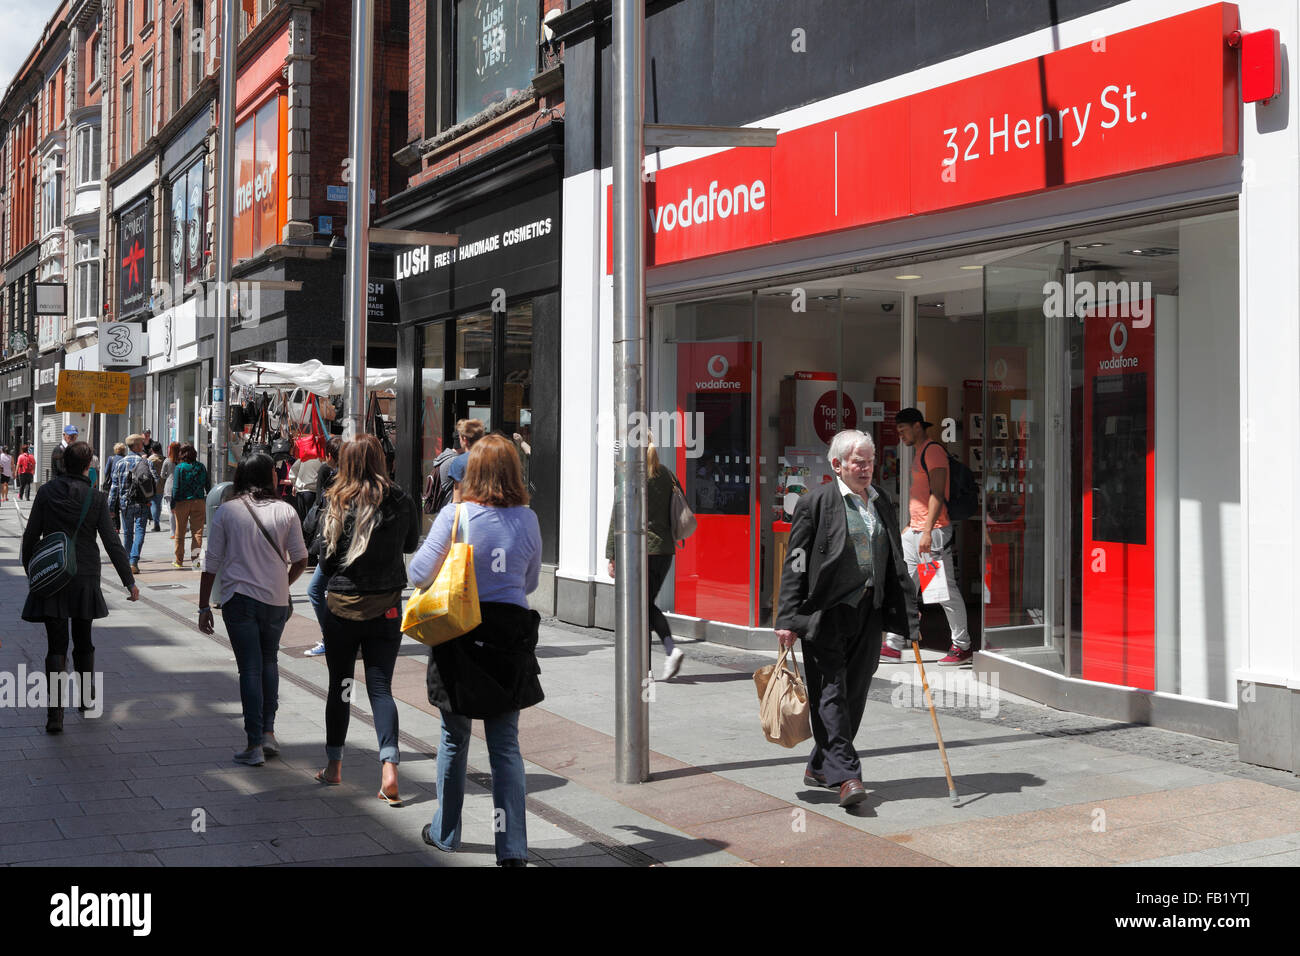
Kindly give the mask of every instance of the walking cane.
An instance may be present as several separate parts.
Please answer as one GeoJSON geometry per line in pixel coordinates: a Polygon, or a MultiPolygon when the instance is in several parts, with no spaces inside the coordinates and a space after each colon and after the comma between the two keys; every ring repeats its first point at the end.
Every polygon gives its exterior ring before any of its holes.
{"type": "Polygon", "coordinates": [[[951,802],[957,804],[958,798],[941,734],[935,709],[928,685],[919,649],[919,642],[913,640],[912,644],[918,669],[920,670],[925,699],[928,706],[942,759],[951,802]]]}

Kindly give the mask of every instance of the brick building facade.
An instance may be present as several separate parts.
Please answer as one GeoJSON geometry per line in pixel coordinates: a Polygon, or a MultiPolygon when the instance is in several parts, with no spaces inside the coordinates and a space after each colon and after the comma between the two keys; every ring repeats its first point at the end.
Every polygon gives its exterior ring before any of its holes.
{"type": "Polygon", "coordinates": [[[385,264],[393,270],[400,308],[399,343],[398,481],[420,488],[438,454],[451,442],[456,420],[477,417],[488,429],[514,438],[524,465],[544,541],[542,586],[531,600],[546,614],[553,605],[553,566],[559,506],[559,394],[560,191],[563,168],[563,51],[551,40],[547,24],[563,10],[562,0],[426,0],[410,10],[408,143],[392,157],[409,170],[408,187],[385,203],[381,226],[459,235],[458,247],[391,247],[385,264]]]}

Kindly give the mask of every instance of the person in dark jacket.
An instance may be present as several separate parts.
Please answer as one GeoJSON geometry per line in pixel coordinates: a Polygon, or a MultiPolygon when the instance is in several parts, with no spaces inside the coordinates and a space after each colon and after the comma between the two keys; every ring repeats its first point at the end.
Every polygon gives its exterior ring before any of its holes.
{"type": "MultiPolygon", "coordinates": [[[[666,656],[661,679],[667,681],[679,672],[685,654],[675,645],[667,619],[655,602],[656,596],[666,579],[672,563],[675,549],[672,525],[672,501],[674,488],[678,486],[677,479],[669,469],[660,462],[654,442],[648,442],[646,452],[647,475],[646,500],[647,523],[646,534],[648,565],[648,613],[650,629],[660,637],[666,656]]],[[[614,521],[611,514],[606,547],[609,575],[614,578],[616,571],[615,559],[614,521]]]]}
{"type": "Polygon", "coordinates": [[[63,430],[63,438],[60,444],[56,446],[51,455],[51,477],[67,473],[67,467],[63,459],[67,449],[70,445],[78,440],[78,428],[74,425],[67,425],[63,430]]]}
{"type": "Polygon", "coordinates": [[[401,599],[407,576],[402,554],[414,552],[419,542],[420,522],[415,500],[388,479],[384,451],[376,436],[364,435],[343,445],[339,457],[339,469],[322,518],[323,532],[319,565],[326,580],[325,654],[330,676],[326,707],[326,765],[315,778],[330,786],[341,781],[341,764],[351,710],[342,683],[353,676],[358,648],[362,652],[366,686],[378,738],[382,780],[378,796],[392,806],[402,806],[396,769],[400,760],[398,714],[390,686],[401,641],[401,599]]]}
{"type": "Polygon", "coordinates": [[[427,588],[436,578],[448,554],[454,529],[472,546],[482,621],[476,629],[431,649],[427,673],[428,700],[441,711],[442,733],[437,766],[438,809],[421,833],[425,843],[447,852],[460,848],[461,819],[472,719],[483,719],[489,755],[494,805],[501,817],[494,821],[496,857],[501,866],[525,866],[528,851],[525,818],[526,780],[518,739],[519,711],[543,700],[536,651],[540,615],[528,607],[527,594],[538,588],[541,542],[537,516],[530,508],[517,451],[505,436],[489,434],[476,443],[469,456],[459,504],[442,509],[408,571],[412,584],[427,588]]]}
{"type": "Polygon", "coordinates": [[[872,678],[879,665],[882,628],[909,634],[913,643],[919,640],[915,585],[909,575],[901,545],[896,512],[884,494],[871,483],[875,459],[874,439],[859,430],[842,430],[832,438],[827,457],[837,477],[797,499],[786,558],[783,566],[775,631],[781,648],[792,648],[796,640],[802,640],[811,726],[815,744],[804,773],[804,785],[838,790],[840,807],[851,807],[868,798],[854,741],[862,720],[872,678]]]}
{"type": "MultiPolygon", "coordinates": [[[[101,557],[94,536],[99,536],[124,587],[130,591],[130,601],[138,600],[139,592],[132,575],[126,552],[114,531],[105,495],[91,488],[87,475],[93,454],[90,444],[76,440],[63,451],[62,462],[65,471],[39,488],[21,543],[21,562],[26,570],[43,536],[60,531],[72,536],[75,530],[76,577],[54,595],[44,596],[29,592],[21,614],[22,620],[45,624],[47,636],[46,672],[50,695],[57,694],[63,684],[70,635],[73,647],[73,661],[80,685],[79,709],[84,713],[94,703],[89,699],[95,670],[94,647],[91,637],[92,621],[109,615],[100,587],[101,557]],[[84,520],[80,518],[88,494],[91,498],[84,520]]],[[[46,732],[53,734],[62,732],[65,700],[61,694],[48,700],[46,732]]]]}

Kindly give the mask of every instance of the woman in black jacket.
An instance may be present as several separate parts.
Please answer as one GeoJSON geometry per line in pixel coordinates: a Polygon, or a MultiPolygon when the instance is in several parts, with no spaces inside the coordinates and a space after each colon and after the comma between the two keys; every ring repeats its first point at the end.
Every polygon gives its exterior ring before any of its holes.
{"type": "Polygon", "coordinates": [[[326,584],[325,654],[329,673],[329,690],[326,706],[326,766],[315,778],[329,786],[341,782],[341,763],[350,715],[349,702],[342,689],[343,681],[353,676],[358,647],[363,655],[366,685],[378,737],[382,784],[377,795],[391,806],[402,806],[396,773],[399,761],[397,708],[392,696],[391,683],[401,639],[400,606],[407,575],[402,553],[412,553],[419,544],[420,521],[414,500],[388,479],[383,447],[373,435],[364,435],[342,446],[337,477],[329,491],[328,506],[322,517],[323,531],[319,557],[326,584]]]}
{"type": "Polygon", "coordinates": [[[46,733],[62,733],[65,701],[59,691],[64,682],[70,634],[73,647],[73,662],[80,686],[79,710],[83,713],[94,704],[88,691],[92,690],[95,667],[91,628],[92,621],[109,615],[100,587],[101,558],[95,539],[97,532],[124,586],[130,591],[130,601],[138,600],[139,593],[131,573],[129,559],[113,527],[105,494],[92,489],[87,475],[93,452],[89,444],[79,441],[68,446],[63,455],[65,471],[39,488],[21,543],[21,562],[26,570],[43,536],[61,531],[71,536],[76,530],[75,547],[77,573],[74,579],[53,595],[44,597],[29,591],[21,616],[26,621],[45,624],[47,635],[47,654],[45,662],[49,692],[46,733]],[[88,494],[92,496],[84,520],[80,517],[88,494]]]}

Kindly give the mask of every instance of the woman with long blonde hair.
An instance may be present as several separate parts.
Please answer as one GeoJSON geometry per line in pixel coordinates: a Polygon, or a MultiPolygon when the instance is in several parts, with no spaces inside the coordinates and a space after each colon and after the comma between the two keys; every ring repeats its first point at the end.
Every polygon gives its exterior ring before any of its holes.
{"type": "Polygon", "coordinates": [[[392,806],[402,806],[397,783],[399,717],[390,687],[401,640],[399,607],[407,576],[402,554],[414,552],[419,542],[420,521],[414,499],[388,479],[385,454],[376,436],[366,434],[341,446],[337,476],[329,492],[319,559],[326,581],[324,643],[329,675],[329,691],[326,706],[326,766],[315,778],[328,786],[341,783],[341,764],[351,709],[341,686],[353,676],[358,648],[364,660],[365,682],[377,732],[381,765],[381,786],[377,796],[392,806]]]}

